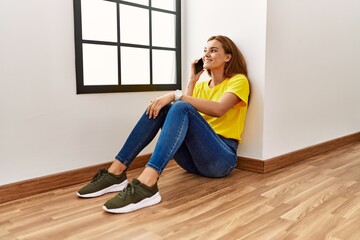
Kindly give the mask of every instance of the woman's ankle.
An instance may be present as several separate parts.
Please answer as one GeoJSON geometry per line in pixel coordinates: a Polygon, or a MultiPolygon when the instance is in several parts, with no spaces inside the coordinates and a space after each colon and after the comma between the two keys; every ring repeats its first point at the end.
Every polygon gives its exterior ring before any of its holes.
{"type": "Polygon", "coordinates": [[[159,173],[157,171],[150,167],[146,167],[137,179],[143,184],[149,187],[151,187],[155,185],[156,184],[159,177],[159,173]]]}
{"type": "Polygon", "coordinates": [[[125,171],[127,167],[119,161],[118,160],[114,160],[110,167],[108,168],[108,172],[116,175],[119,175],[125,171]]]}

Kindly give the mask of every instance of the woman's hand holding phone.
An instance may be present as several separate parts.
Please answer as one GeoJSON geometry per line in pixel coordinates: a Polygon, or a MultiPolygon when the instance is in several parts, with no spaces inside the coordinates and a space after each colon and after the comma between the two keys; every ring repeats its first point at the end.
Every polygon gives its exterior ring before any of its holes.
{"type": "Polygon", "coordinates": [[[203,67],[203,62],[202,58],[195,60],[192,62],[191,69],[190,78],[190,82],[197,82],[204,70],[203,67]]]}
{"type": "Polygon", "coordinates": [[[198,73],[203,70],[203,66],[204,62],[203,64],[203,59],[201,58],[199,59],[198,60],[195,64],[195,74],[199,74],[198,73]]]}

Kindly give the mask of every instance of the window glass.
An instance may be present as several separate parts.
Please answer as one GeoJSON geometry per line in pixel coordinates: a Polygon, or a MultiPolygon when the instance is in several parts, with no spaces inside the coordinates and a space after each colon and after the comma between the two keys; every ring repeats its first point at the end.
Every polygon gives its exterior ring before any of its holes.
{"type": "Polygon", "coordinates": [[[77,93],[94,93],[117,92],[140,91],[173,90],[181,88],[181,31],[180,27],[181,19],[181,0],[74,0],[74,13],[76,68],[76,79],[77,93]]]}
{"type": "Polygon", "coordinates": [[[150,84],[150,54],[148,49],[137,48],[127,47],[121,47],[121,83],[124,85],[148,84],[150,84]]]}
{"type": "Polygon", "coordinates": [[[99,0],[82,0],[81,2],[82,12],[81,10],[82,22],[82,33],[83,39],[92,40],[106,41],[117,42],[117,24],[116,3],[107,1],[99,0]]]}
{"type": "Polygon", "coordinates": [[[173,11],[175,11],[175,1],[173,0],[154,0],[150,1],[152,2],[152,7],[157,8],[173,11]]]}
{"type": "Polygon", "coordinates": [[[152,43],[154,46],[167,47],[175,47],[175,16],[172,14],[160,12],[153,11],[152,14],[152,43]]]}
{"type": "Polygon", "coordinates": [[[84,62],[83,60],[84,85],[88,86],[91,85],[118,85],[118,77],[117,64],[118,66],[117,47],[115,46],[102,45],[90,44],[83,44],[83,50],[84,62]]]}
{"type": "Polygon", "coordinates": [[[131,6],[120,4],[120,41],[123,43],[139,44],[144,45],[149,45],[149,10],[131,6]]]}
{"type": "Polygon", "coordinates": [[[153,84],[175,84],[176,80],[176,56],[174,51],[154,50],[153,51],[153,84]]]}

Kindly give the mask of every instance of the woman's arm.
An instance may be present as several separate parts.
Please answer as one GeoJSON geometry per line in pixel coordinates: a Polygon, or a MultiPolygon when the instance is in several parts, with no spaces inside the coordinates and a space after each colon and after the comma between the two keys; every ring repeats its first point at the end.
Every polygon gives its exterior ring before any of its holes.
{"type": "MultiPolygon", "coordinates": [[[[241,101],[239,97],[232,93],[225,93],[219,100],[218,102],[197,98],[187,95],[183,95],[180,99],[187,102],[199,111],[207,115],[215,117],[220,117],[224,114],[231,108],[241,101]]],[[[174,101],[175,97],[175,93],[171,92],[160,97],[152,101],[151,102],[146,111],[146,113],[149,117],[155,119],[158,115],[161,109],[166,105],[174,101]]]]}
{"type": "Polygon", "coordinates": [[[184,93],[184,95],[191,96],[193,96],[193,92],[195,85],[197,81],[192,81],[190,80],[187,85],[187,87],[184,93]]]}
{"type": "Polygon", "coordinates": [[[218,102],[192,97],[193,96],[183,95],[180,99],[187,102],[190,104],[199,111],[207,115],[215,117],[220,117],[224,114],[231,108],[241,101],[239,97],[232,93],[225,93],[219,100],[218,102]]]}
{"type": "MultiPolygon", "coordinates": [[[[168,104],[174,101],[175,99],[175,94],[176,93],[173,92],[166,94],[151,101],[150,105],[147,107],[146,114],[150,117],[148,118],[153,118],[155,119],[158,115],[161,109],[168,104]]],[[[198,61],[196,60],[192,62],[190,70],[190,79],[188,83],[186,91],[185,90],[184,95],[192,96],[194,87],[196,83],[199,79],[204,70],[200,71],[199,73],[195,74],[195,65],[198,61]]]]}
{"type": "MultiPolygon", "coordinates": [[[[196,83],[199,79],[204,70],[200,71],[199,73],[195,74],[195,65],[197,61],[196,59],[191,65],[190,79],[188,83],[187,88],[180,100],[186,101],[199,111],[207,115],[215,117],[219,117],[226,113],[230,108],[234,106],[242,100],[239,97],[232,93],[226,93],[220,98],[218,102],[197,98],[193,97],[193,90],[196,83]]],[[[146,114],[151,118],[156,118],[163,107],[175,100],[175,92],[171,92],[151,101],[151,103],[146,110],[146,114]]]]}

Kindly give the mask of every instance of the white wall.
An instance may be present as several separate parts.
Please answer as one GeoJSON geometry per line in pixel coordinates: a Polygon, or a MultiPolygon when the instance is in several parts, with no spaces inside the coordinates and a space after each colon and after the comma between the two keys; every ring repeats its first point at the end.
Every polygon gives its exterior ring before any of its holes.
{"type": "MultiPolygon", "coordinates": [[[[215,35],[225,35],[231,38],[235,42],[242,52],[248,63],[248,70],[253,90],[250,105],[243,135],[243,140],[238,149],[238,155],[262,159],[263,109],[263,101],[265,70],[266,18],[266,0],[229,0],[225,1],[209,0],[182,0],[183,8],[183,67],[184,79],[189,75],[190,62],[202,56],[204,48],[209,37],[215,35]]],[[[203,73],[202,79],[207,77],[206,73],[203,73]]],[[[182,84],[186,84],[185,80],[182,84]]]]}
{"type": "Polygon", "coordinates": [[[354,133],[360,131],[360,9],[360,0],[316,0],[274,0],[268,2],[266,58],[264,133],[263,159],[267,159],[326,141],[354,133]]]}
{"type": "MultiPolygon", "coordinates": [[[[21,0],[17,1],[9,0],[0,0],[0,139],[0,185],[4,184],[111,161],[117,153],[130,131],[150,100],[164,92],[154,93],[127,93],[76,95],[73,6],[73,0],[21,0]]],[[[144,153],[153,151],[151,145],[144,153]]]]}

